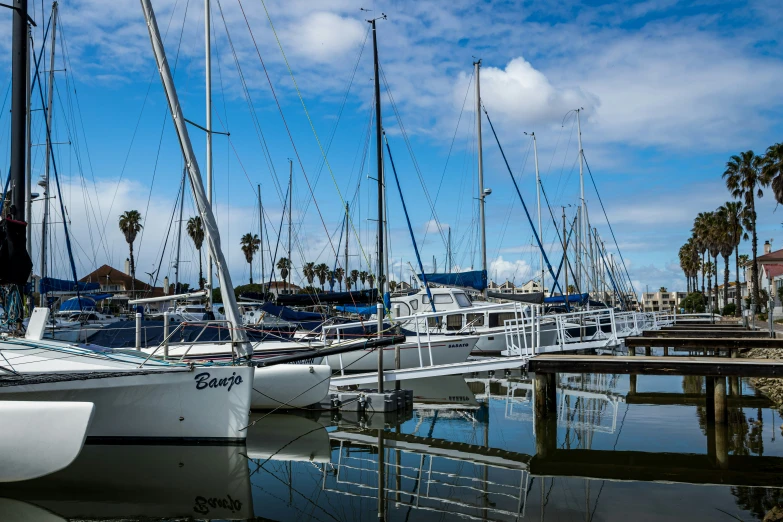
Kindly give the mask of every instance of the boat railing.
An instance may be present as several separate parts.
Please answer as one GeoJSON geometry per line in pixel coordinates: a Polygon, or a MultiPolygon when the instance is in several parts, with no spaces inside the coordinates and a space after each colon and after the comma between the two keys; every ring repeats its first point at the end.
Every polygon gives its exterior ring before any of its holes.
{"type": "MultiPolygon", "coordinates": [[[[233,341],[234,337],[233,332],[234,328],[231,322],[227,320],[214,320],[182,322],[178,324],[172,331],[168,331],[169,326],[167,321],[164,320],[164,330],[163,339],[159,345],[155,348],[139,366],[142,367],[146,363],[161,350],[163,350],[163,357],[168,359],[169,355],[169,347],[172,339],[176,333],[182,330],[187,326],[202,326],[195,338],[191,341],[176,343],[180,346],[188,345],[183,354],[178,358],[181,363],[195,345],[202,344],[231,343],[232,349],[232,361],[235,356],[233,341]],[[224,328],[228,330],[231,338],[225,341],[206,340],[202,341],[200,340],[203,335],[209,328],[224,328]]],[[[137,320],[137,330],[136,349],[140,351],[140,338],[138,326],[141,322],[137,320]]]]}
{"type": "MultiPolygon", "coordinates": [[[[523,306],[519,303],[510,304],[504,303],[467,308],[457,311],[424,312],[406,316],[384,318],[381,327],[381,333],[392,332],[395,327],[404,327],[415,331],[419,363],[421,368],[434,365],[434,359],[432,351],[433,333],[438,334],[428,325],[428,320],[433,318],[439,321],[445,320],[445,316],[452,314],[479,313],[489,310],[505,309],[513,312],[517,318],[523,318],[529,305],[523,306]],[[425,352],[429,359],[429,363],[425,364],[425,352]]],[[[337,344],[354,339],[346,330],[369,326],[372,321],[365,321],[330,325],[322,328],[321,337],[324,344],[331,342],[337,344]]],[[[342,354],[338,354],[341,375],[345,375],[342,354]]],[[[458,330],[443,332],[448,335],[466,335],[462,332],[458,330]]],[[[442,341],[442,337],[434,341],[442,341]]]]}

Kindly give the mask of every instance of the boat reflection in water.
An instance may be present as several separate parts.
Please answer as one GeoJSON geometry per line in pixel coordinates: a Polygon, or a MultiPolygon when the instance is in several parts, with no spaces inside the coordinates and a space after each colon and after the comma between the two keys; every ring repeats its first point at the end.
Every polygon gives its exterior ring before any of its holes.
{"type": "Polygon", "coordinates": [[[23,518],[20,513],[33,512],[38,509],[48,512],[51,520],[69,519],[168,519],[173,518],[234,520],[254,517],[247,458],[244,445],[231,446],[86,445],[79,456],[69,467],[40,479],[4,485],[0,490],[0,520],[50,520],[45,517],[23,518]],[[30,505],[21,507],[17,501],[30,505]]]}

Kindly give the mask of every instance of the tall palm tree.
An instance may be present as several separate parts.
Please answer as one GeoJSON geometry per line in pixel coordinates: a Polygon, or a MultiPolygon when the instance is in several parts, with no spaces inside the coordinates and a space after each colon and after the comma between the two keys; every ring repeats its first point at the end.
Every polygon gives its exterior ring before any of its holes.
{"type": "Polygon", "coordinates": [[[705,255],[708,246],[709,224],[709,212],[700,212],[695,219],[692,230],[695,246],[697,251],[701,256],[702,276],[701,291],[703,295],[705,291],[705,273],[704,269],[705,261],[705,255]]]}
{"type": "Polygon", "coordinates": [[[358,275],[359,278],[362,284],[364,290],[365,286],[367,279],[369,275],[368,272],[364,271],[360,271],[358,275]]]}
{"type": "Polygon", "coordinates": [[[342,293],[342,282],[345,275],[345,270],[341,267],[337,267],[334,272],[334,278],[338,281],[340,290],[342,293]]]}
{"type": "Polygon", "coordinates": [[[259,249],[261,243],[257,235],[250,233],[246,233],[240,240],[241,249],[249,266],[250,278],[250,284],[253,284],[252,273],[252,263],[254,255],[259,249]]]}
{"type": "Polygon", "coordinates": [[[187,224],[187,233],[194,243],[194,245],[197,250],[199,261],[199,289],[203,290],[205,282],[203,276],[203,271],[202,260],[200,251],[202,247],[205,238],[205,234],[202,221],[200,216],[196,216],[188,219],[187,224]]]}
{"type": "Polygon", "coordinates": [[[284,282],[284,287],[287,294],[288,292],[288,278],[290,271],[291,265],[291,261],[285,257],[281,257],[278,261],[276,266],[280,273],[280,275],[284,282]]]}
{"type": "Polygon", "coordinates": [[[771,182],[771,188],[778,203],[783,203],[783,142],[772,145],[768,148],[763,159],[762,172],[763,176],[771,182]]]}
{"type": "Polygon", "coordinates": [[[315,276],[315,266],[316,266],[314,262],[306,262],[303,267],[303,274],[308,282],[308,285],[312,287],[315,276]]]}
{"type": "Polygon", "coordinates": [[[319,280],[321,287],[322,291],[324,291],[324,286],[326,281],[329,274],[329,268],[324,262],[315,266],[315,273],[319,280]]]}
{"type": "Polygon", "coordinates": [[[735,256],[735,266],[736,270],[735,275],[735,316],[741,315],[741,293],[739,275],[740,258],[738,250],[742,240],[747,240],[748,236],[743,226],[744,208],[741,202],[737,201],[727,202],[718,210],[724,213],[728,222],[729,233],[728,238],[733,247],[735,256]]]}
{"type": "Polygon", "coordinates": [[[770,169],[762,173],[763,159],[755,154],[751,149],[738,155],[732,156],[726,165],[726,169],[723,175],[728,189],[734,198],[743,200],[746,209],[752,241],[752,253],[751,276],[753,288],[753,302],[760,304],[757,252],[758,241],[756,227],[756,211],[755,207],[756,199],[763,197],[762,188],[767,186],[770,181],[769,177],[770,169]]]}
{"type": "Polygon", "coordinates": [[[359,280],[359,272],[357,269],[353,269],[350,273],[350,278],[352,282],[352,284],[355,288],[358,278],[359,280]]]}
{"type": "Polygon", "coordinates": [[[131,284],[131,291],[135,290],[135,263],[133,251],[133,244],[138,233],[142,230],[143,226],[141,223],[142,217],[140,213],[136,210],[130,210],[123,213],[119,219],[119,227],[125,238],[129,246],[130,262],[130,274],[132,279],[131,284]]]}

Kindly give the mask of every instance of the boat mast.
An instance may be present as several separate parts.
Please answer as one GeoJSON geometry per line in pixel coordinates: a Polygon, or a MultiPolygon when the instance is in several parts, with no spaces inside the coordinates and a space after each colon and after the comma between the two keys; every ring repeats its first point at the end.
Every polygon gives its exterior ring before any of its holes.
{"type": "Polygon", "coordinates": [[[220,237],[216,221],[204,187],[199,166],[195,156],[177,94],[150,0],[140,0],[149,32],[152,47],[178,138],[185,163],[187,167],[195,202],[204,224],[205,234],[212,257],[215,261],[225,309],[226,320],[232,325],[231,331],[233,340],[237,345],[237,355],[244,357],[252,357],[253,347],[248,341],[247,332],[241,328],[242,323],[229,270],[220,246],[220,237]]]}
{"type": "Polygon", "coordinates": [[[264,288],[265,282],[265,266],[264,255],[263,234],[264,230],[263,223],[263,209],[262,205],[260,184],[257,185],[258,193],[259,214],[260,232],[259,236],[260,240],[260,247],[261,253],[260,257],[261,265],[261,277],[262,293],[265,294],[266,293],[264,288]]]}
{"type": "Polygon", "coordinates": [[[292,159],[289,159],[289,184],[288,191],[289,195],[288,232],[288,261],[290,265],[292,263],[292,259],[291,255],[292,251],[292,176],[293,166],[292,159]]]}
{"type": "MultiPolygon", "coordinates": [[[[47,277],[47,231],[49,216],[49,199],[50,171],[52,148],[52,144],[50,139],[50,135],[47,135],[45,149],[45,170],[43,184],[44,192],[42,228],[41,267],[41,278],[47,277]]],[[[48,86],[47,92],[46,123],[48,129],[52,130],[53,104],[53,96],[54,82],[57,16],[58,5],[56,1],[52,5],[52,12],[51,16],[52,22],[51,48],[50,52],[48,86]]],[[[41,295],[41,307],[45,304],[43,295],[41,295]]]]}
{"type": "Polygon", "coordinates": [[[180,201],[177,241],[177,250],[175,264],[175,294],[182,293],[180,288],[179,271],[180,267],[181,251],[182,227],[184,203],[185,183],[186,169],[183,167],[180,201]]]}
{"type": "MultiPolygon", "coordinates": [[[[541,202],[540,193],[541,189],[540,185],[539,165],[537,153],[537,141],[535,132],[532,132],[535,164],[536,182],[536,187],[538,222],[538,230],[539,238],[543,238],[541,208],[541,202]]],[[[541,250],[540,253],[541,281],[541,285],[542,293],[545,289],[545,270],[543,250],[541,250]]]]}
{"type": "Polygon", "coordinates": [[[374,74],[374,85],[376,128],[376,146],[377,168],[378,200],[378,212],[377,231],[378,241],[377,248],[378,252],[377,259],[377,278],[379,299],[383,300],[386,284],[384,266],[385,255],[384,253],[385,189],[383,165],[382,130],[380,86],[377,39],[376,18],[370,21],[372,26],[373,42],[374,74]]]}
{"type": "MultiPolygon", "coordinates": [[[[206,137],[206,159],[207,181],[207,199],[211,207],[213,194],[213,170],[212,137],[212,98],[211,75],[211,17],[210,0],[205,0],[205,55],[206,119],[205,123],[206,137]]],[[[212,304],[212,257],[208,250],[208,269],[207,286],[209,290],[207,298],[210,309],[212,304]]]]}
{"type": "MultiPolygon", "coordinates": [[[[481,234],[481,247],[482,271],[486,274],[487,268],[486,237],[485,222],[485,196],[483,173],[483,156],[482,143],[481,120],[480,71],[481,61],[479,58],[474,64],[476,83],[475,81],[476,115],[477,133],[478,165],[478,191],[480,224],[481,234]]],[[[487,287],[482,292],[485,298],[487,295],[487,287]]]]}
{"type": "Polygon", "coordinates": [[[12,194],[9,217],[18,221],[25,222],[25,161],[26,143],[25,139],[28,99],[29,93],[26,89],[27,81],[22,80],[28,59],[28,19],[27,0],[13,0],[14,8],[12,38],[12,65],[11,148],[11,188],[12,194]]]}
{"type": "Polygon", "coordinates": [[[583,154],[581,130],[580,115],[582,108],[576,109],[578,130],[579,163],[580,183],[580,214],[577,247],[577,276],[579,279],[578,285],[580,289],[586,288],[582,284],[582,250],[583,246],[588,240],[586,224],[586,213],[584,187],[583,158],[583,154]]]}

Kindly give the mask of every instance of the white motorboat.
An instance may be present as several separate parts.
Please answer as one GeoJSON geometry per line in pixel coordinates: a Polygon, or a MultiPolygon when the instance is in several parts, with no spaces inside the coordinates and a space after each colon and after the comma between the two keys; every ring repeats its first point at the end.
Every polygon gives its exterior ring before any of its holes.
{"type": "Polygon", "coordinates": [[[94,407],[92,403],[84,402],[48,402],[0,401],[0,417],[2,424],[0,431],[0,482],[9,482],[30,480],[56,472],[70,465],[82,450],[93,415],[94,407]]]}

